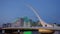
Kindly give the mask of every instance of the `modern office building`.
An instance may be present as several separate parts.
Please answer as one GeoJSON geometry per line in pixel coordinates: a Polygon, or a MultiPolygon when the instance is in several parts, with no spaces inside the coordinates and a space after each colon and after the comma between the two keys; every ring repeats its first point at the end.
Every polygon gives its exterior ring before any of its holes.
{"type": "Polygon", "coordinates": [[[22,18],[18,18],[20,19],[16,20],[15,25],[18,27],[22,27],[24,22],[24,19],[22,18]]]}
{"type": "Polygon", "coordinates": [[[2,25],[3,28],[10,27],[12,26],[12,23],[7,23],[2,25]]]}
{"type": "Polygon", "coordinates": [[[7,23],[7,25],[6,23],[7,27],[11,27],[12,25],[12,23],[7,23]]]}
{"type": "Polygon", "coordinates": [[[24,17],[24,27],[30,27],[31,25],[30,19],[28,17],[24,17]]]}
{"type": "Polygon", "coordinates": [[[7,25],[5,24],[3,24],[2,27],[3,28],[7,27],[7,25]]]}
{"type": "Polygon", "coordinates": [[[12,22],[12,27],[23,27],[24,21],[24,19],[22,18],[17,19],[13,24],[12,22]]]}

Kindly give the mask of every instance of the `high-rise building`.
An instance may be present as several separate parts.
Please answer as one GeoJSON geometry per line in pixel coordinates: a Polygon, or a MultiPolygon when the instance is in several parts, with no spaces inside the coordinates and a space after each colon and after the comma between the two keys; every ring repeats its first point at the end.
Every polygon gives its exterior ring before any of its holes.
{"type": "Polygon", "coordinates": [[[11,23],[7,23],[2,25],[3,28],[10,27],[13,25],[11,23]]]}
{"type": "Polygon", "coordinates": [[[8,26],[6,27],[11,27],[13,25],[10,23],[5,24],[8,26]]]}
{"type": "Polygon", "coordinates": [[[22,27],[23,25],[24,19],[22,18],[18,18],[20,19],[16,20],[15,25],[15,27],[22,27]]]}
{"type": "Polygon", "coordinates": [[[30,21],[31,20],[27,17],[24,17],[24,27],[30,27],[31,26],[30,21]]]}
{"type": "Polygon", "coordinates": [[[2,25],[3,29],[4,28],[8,26],[5,24],[2,25]]]}
{"type": "Polygon", "coordinates": [[[20,19],[18,19],[17,21],[16,19],[15,26],[15,27],[19,27],[20,25],[20,19]]]}
{"type": "Polygon", "coordinates": [[[20,18],[20,26],[23,27],[24,23],[24,19],[22,18],[20,18]]]}
{"type": "Polygon", "coordinates": [[[30,21],[30,25],[32,28],[32,23],[33,23],[32,19],[28,20],[30,21]]]}

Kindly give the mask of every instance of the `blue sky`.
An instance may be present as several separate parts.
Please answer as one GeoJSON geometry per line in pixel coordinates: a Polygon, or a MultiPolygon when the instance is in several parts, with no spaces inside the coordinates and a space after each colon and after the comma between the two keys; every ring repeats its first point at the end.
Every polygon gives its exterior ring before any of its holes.
{"type": "Polygon", "coordinates": [[[50,23],[60,23],[60,1],[59,3],[60,0],[0,0],[0,23],[3,24],[1,23],[13,22],[16,18],[21,17],[28,16],[30,18],[34,20],[39,20],[35,17],[37,16],[31,11],[33,10],[31,10],[27,7],[26,6],[27,4],[31,5],[35,8],[36,8],[38,13],[45,22],[50,23]]]}

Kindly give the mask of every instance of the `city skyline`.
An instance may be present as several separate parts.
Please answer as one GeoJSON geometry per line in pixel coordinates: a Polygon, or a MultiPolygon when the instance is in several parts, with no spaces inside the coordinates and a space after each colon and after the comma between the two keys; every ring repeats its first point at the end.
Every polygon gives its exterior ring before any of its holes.
{"type": "Polygon", "coordinates": [[[38,26],[39,27],[40,26],[41,28],[42,24],[41,25],[39,21],[36,21],[36,22],[31,19],[30,19],[27,17],[22,17],[24,18],[20,18],[16,20],[16,21],[12,23],[8,23],[2,24],[3,29],[5,27],[35,27],[33,26],[37,27],[38,26]],[[39,24],[38,25],[38,23],[39,23],[39,24]]]}

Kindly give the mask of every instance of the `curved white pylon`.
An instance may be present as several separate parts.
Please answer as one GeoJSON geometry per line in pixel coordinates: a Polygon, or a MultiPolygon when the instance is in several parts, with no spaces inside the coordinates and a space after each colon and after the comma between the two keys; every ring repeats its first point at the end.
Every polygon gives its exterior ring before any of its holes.
{"type": "Polygon", "coordinates": [[[35,14],[39,20],[43,27],[45,27],[47,24],[47,27],[54,27],[52,25],[48,24],[42,20],[36,11],[32,6],[28,5],[28,6],[35,14]]]}

